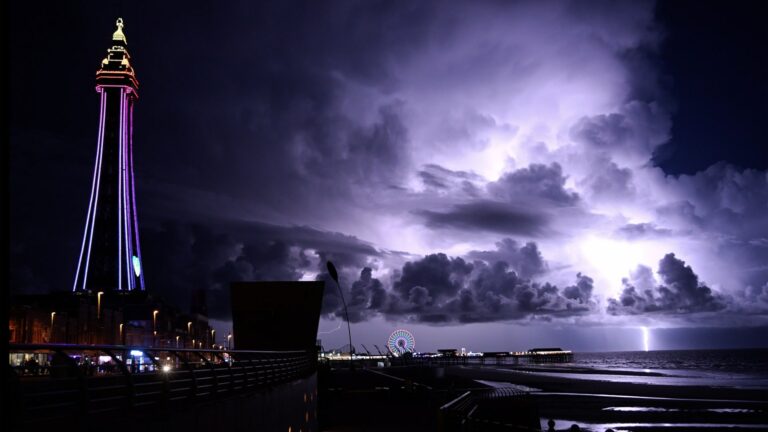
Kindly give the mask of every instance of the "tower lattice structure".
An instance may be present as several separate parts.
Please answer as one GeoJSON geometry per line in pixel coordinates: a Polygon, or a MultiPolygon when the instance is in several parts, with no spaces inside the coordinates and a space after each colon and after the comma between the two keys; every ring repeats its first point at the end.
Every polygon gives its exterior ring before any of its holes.
{"type": "Polygon", "coordinates": [[[140,246],[135,193],[133,147],[133,107],[138,97],[138,82],[130,61],[122,19],[118,18],[111,45],[96,74],[96,90],[100,97],[99,125],[96,154],[91,191],[82,243],[72,291],[124,291],[145,289],[140,246]]]}

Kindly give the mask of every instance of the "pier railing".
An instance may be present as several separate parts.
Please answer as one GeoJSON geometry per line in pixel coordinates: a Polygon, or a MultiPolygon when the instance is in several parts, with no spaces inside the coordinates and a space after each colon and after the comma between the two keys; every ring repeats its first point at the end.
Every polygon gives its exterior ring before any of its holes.
{"type": "Polygon", "coordinates": [[[440,430],[448,432],[500,431],[519,432],[527,432],[540,431],[538,410],[534,402],[529,398],[527,393],[513,388],[492,388],[479,390],[469,390],[439,408],[439,416],[440,430]]]}
{"type": "Polygon", "coordinates": [[[132,415],[204,402],[286,383],[309,376],[317,370],[317,351],[234,351],[220,350],[54,344],[10,344],[8,370],[14,423],[18,426],[38,424],[75,417],[92,419],[96,416],[109,416],[119,413],[132,415]]]}

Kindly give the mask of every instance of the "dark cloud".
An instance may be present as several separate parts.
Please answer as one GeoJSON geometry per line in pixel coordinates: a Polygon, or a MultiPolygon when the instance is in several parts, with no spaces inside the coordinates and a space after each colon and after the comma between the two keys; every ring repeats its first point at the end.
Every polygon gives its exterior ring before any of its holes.
{"type": "Polygon", "coordinates": [[[628,137],[632,135],[634,128],[623,114],[615,113],[586,117],[581,118],[570,130],[570,136],[574,141],[587,144],[601,149],[605,149],[625,145],[628,137]]]}
{"type": "Polygon", "coordinates": [[[636,189],[633,182],[634,178],[632,171],[628,168],[621,168],[614,162],[601,157],[596,159],[590,165],[590,169],[583,179],[579,181],[580,185],[586,188],[592,200],[599,201],[613,202],[630,200],[635,197],[636,189]]]}
{"type": "Polygon", "coordinates": [[[584,314],[595,309],[596,304],[592,297],[592,280],[579,274],[577,285],[567,287],[561,292],[559,288],[549,283],[539,284],[518,276],[505,261],[497,261],[491,265],[476,260],[472,265],[471,275],[466,274],[467,268],[463,266],[453,278],[446,278],[445,272],[446,266],[426,266],[421,268],[438,273],[428,279],[443,281],[436,284],[417,284],[403,280],[398,281],[398,293],[385,311],[385,316],[390,319],[432,323],[469,322],[482,322],[516,320],[537,316],[548,317],[560,317],[584,314]],[[452,282],[465,280],[463,286],[452,282]],[[446,292],[454,293],[447,297],[446,292]]]}
{"type": "Polygon", "coordinates": [[[713,312],[725,309],[728,305],[728,300],[720,294],[713,291],[699,280],[693,269],[682,260],[675,257],[674,253],[668,253],[659,263],[658,273],[661,278],[661,283],[656,286],[650,286],[655,282],[649,268],[643,267],[637,271],[633,278],[623,280],[624,288],[618,300],[612,298],[608,300],[608,313],[615,315],[652,313],[667,314],[688,314],[702,312],[713,312]]]}
{"type": "MultiPolygon", "coordinates": [[[[208,291],[209,312],[213,318],[226,319],[230,317],[229,284],[234,281],[285,280],[298,280],[308,273],[324,269],[326,260],[331,259],[344,269],[360,266],[379,255],[379,251],[351,236],[317,230],[307,227],[288,227],[259,223],[218,223],[215,228],[198,224],[168,222],[156,227],[149,227],[142,230],[142,248],[147,288],[181,306],[188,304],[192,291],[199,289],[208,291]]],[[[335,311],[337,294],[334,282],[330,282],[325,294],[335,311]]],[[[358,300],[360,295],[354,295],[363,288],[357,287],[350,297],[358,300]]],[[[361,278],[362,283],[377,284],[370,279],[361,278]]]]}
{"type": "Polygon", "coordinates": [[[500,261],[505,262],[523,278],[530,278],[545,273],[548,267],[536,243],[532,242],[528,242],[523,245],[512,239],[505,238],[495,244],[497,248],[495,251],[471,251],[466,256],[471,259],[479,259],[485,261],[490,264],[500,261]]]}
{"type": "Polygon", "coordinates": [[[480,193],[480,185],[486,182],[482,177],[472,172],[451,170],[436,164],[425,164],[417,174],[425,187],[435,189],[442,191],[459,191],[471,197],[478,197],[480,193]]]}
{"type": "Polygon", "coordinates": [[[331,232],[307,226],[286,226],[259,222],[221,221],[215,224],[222,231],[234,232],[245,241],[262,241],[266,239],[279,240],[287,244],[299,246],[304,249],[315,251],[316,255],[321,257],[323,262],[319,268],[325,269],[324,260],[332,260],[338,267],[355,267],[360,268],[366,265],[370,257],[380,257],[384,253],[369,243],[354,236],[336,232],[331,232]]]}
{"type": "MultiPolygon", "coordinates": [[[[376,315],[385,307],[388,294],[380,280],[373,277],[371,268],[365,267],[360,271],[359,278],[350,284],[344,283],[340,280],[349,315],[349,321],[354,322],[364,321],[376,315]]],[[[322,313],[327,316],[342,319],[346,319],[343,308],[343,303],[340,296],[338,287],[326,273],[320,273],[316,279],[326,281],[326,290],[324,294],[322,313]]]]}
{"type": "Polygon", "coordinates": [[[744,304],[752,306],[757,306],[764,314],[768,314],[768,281],[763,286],[755,286],[749,285],[739,294],[744,304]]]}
{"type": "Polygon", "coordinates": [[[426,170],[421,170],[418,174],[423,184],[428,187],[440,189],[448,189],[448,184],[439,176],[433,173],[426,170]]]}
{"type": "Polygon", "coordinates": [[[656,223],[679,232],[690,232],[703,238],[708,238],[716,256],[711,257],[717,264],[711,266],[717,271],[707,276],[735,293],[747,286],[761,286],[768,281],[768,244],[765,240],[768,227],[768,173],[751,169],[742,169],[726,163],[718,163],[693,175],[667,176],[664,183],[665,191],[671,198],[669,202],[656,208],[656,223]]]}
{"type": "MultiPolygon", "coordinates": [[[[461,322],[487,322],[539,318],[548,320],[554,317],[564,317],[587,314],[597,309],[597,303],[593,296],[593,279],[579,273],[575,284],[561,288],[549,283],[536,283],[514,271],[507,261],[495,260],[492,264],[479,260],[469,262],[460,257],[450,257],[439,252],[405,263],[400,271],[395,273],[392,285],[387,289],[379,279],[373,277],[371,268],[363,268],[356,281],[351,284],[341,284],[348,307],[350,321],[359,322],[379,315],[389,320],[442,324],[461,322]]],[[[472,254],[490,258],[512,257],[516,266],[535,266],[526,272],[541,272],[545,264],[534,243],[529,243],[521,247],[508,238],[498,243],[499,250],[495,252],[476,252],[472,254]]],[[[317,278],[328,282],[323,308],[324,315],[344,319],[343,305],[337,288],[326,273],[321,273],[317,278]]],[[[343,271],[345,280],[352,275],[352,271],[343,271]]]]}
{"type": "Polygon", "coordinates": [[[678,201],[661,207],[657,210],[660,218],[676,223],[692,225],[702,229],[746,240],[764,237],[768,229],[768,218],[764,217],[768,209],[768,172],[749,169],[742,169],[726,163],[716,163],[705,170],[692,175],[681,175],[677,177],[668,177],[667,185],[678,201]]]}
{"type": "Polygon", "coordinates": [[[411,296],[413,287],[424,287],[429,291],[430,303],[442,301],[446,298],[453,297],[463,285],[466,277],[473,269],[472,264],[466,262],[461,258],[449,258],[443,253],[428,255],[419,261],[408,262],[403,266],[400,279],[394,283],[393,291],[405,300],[411,296]]]}
{"type": "Polygon", "coordinates": [[[532,164],[528,167],[516,170],[502,176],[499,180],[488,185],[488,190],[491,195],[507,202],[518,204],[532,202],[536,203],[543,202],[557,206],[573,206],[580,200],[578,194],[565,189],[566,178],[563,173],[562,167],[557,162],[549,165],[532,164]]]}
{"type": "Polygon", "coordinates": [[[509,235],[539,236],[546,230],[550,218],[546,213],[534,211],[521,205],[509,204],[485,200],[476,200],[469,203],[456,205],[447,211],[418,210],[413,212],[424,218],[426,225],[431,228],[449,228],[470,231],[479,230],[509,235]]]}
{"type": "Polygon", "coordinates": [[[647,238],[652,238],[667,237],[672,235],[672,230],[658,227],[652,223],[639,223],[637,224],[627,224],[617,229],[615,234],[629,240],[633,240],[647,238]]]}
{"type": "Polygon", "coordinates": [[[593,279],[578,272],[577,277],[577,282],[575,285],[569,286],[563,289],[563,296],[568,299],[575,300],[580,304],[589,304],[592,300],[593,283],[594,283],[593,279]]]}
{"type": "Polygon", "coordinates": [[[668,111],[658,103],[659,94],[652,94],[649,101],[639,100],[631,100],[623,105],[618,112],[583,117],[572,126],[570,130],[571,139],[595,150],[608,153],[618,157],[637,156],[645,160],[651,155],[654,149],[668,140],[670,135],[671,124],[668,111]]]}
{"type": "MultiPolygon", "coordinates": [[[[369,314],[374,310],[391,320],[442,324],[454,322],[484,322],[525,319],[536,316],[546,317],[561,317],[585,314],[595,309],[596,304],[592,297],[592,279],[579,274],[575,285],[564,288],[562,294],[559,288],[549,283],[539,284],[518,276],[506,262],[498,261],[491,265],[478,260],[471,264],[459,258],[450,258],[443,254],[433,254],[418,261],[406,263],[402,271],[402,277],[396,281],[390,292],[384,292],[379,284],[366,282],[367,295],[359,294],[360,305],[367,305],[364,313],[369,314]]],[[[352,311],[349,318],[354,321],[352,311]]]]}

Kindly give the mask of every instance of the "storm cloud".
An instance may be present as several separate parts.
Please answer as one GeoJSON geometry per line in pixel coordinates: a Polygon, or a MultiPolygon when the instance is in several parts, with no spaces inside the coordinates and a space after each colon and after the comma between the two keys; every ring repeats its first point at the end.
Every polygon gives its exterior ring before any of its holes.
{"type": "MultiPolygon", "coordinates": [[[[764,324],[768,307],[768,174],[764,165],[745,168],[729,160],[673,171],[661,163],[673,148],[679,159],[698,159],[699,141],[680,141],[675,125],[685,120],[670,92],[692,80],[674,81],[660,59],[667,35],[653,2],[543,1],[284,2],[210,4],[162,2],[146,7],[125,5],[125,34],[142,89],[135,110],[134,154],[137,172],[137,201],[148,290],[185,306],[193,289],[206,289],[213,318],[228,319],[227,283],[237,280],[326,280],[323,319],[344,319],[339,289],[325,274],[326,260],[338,267],[351,321],[420,322],[438,325],[472,322],[582,319],[594,324],[614,319],[631,326],[651,315],[661,323],[674,323],[674,317],[710,314],[725,322],[740,313],[746,324],[764,324]]],[[[11,289],[17,293],[69,289],[77,261],[94,158],[98,105],[92,78],[114,29],[113,9],[61,2],[40,10],[20,2],[12,4],[10,67],[10,159],[11,289]],[[61,105],[37,103],[51,97],[45,85],[51,64],[67,64],[59,72],[61,105]],[[54,37],[59,45],[77,49],[52,50],[42,57],[32,47],[47,46],[54,37]]],[[[719,142],[721,148],[763,145],[746,139],[719,142]]],[[[712,117],[706,122],[722,130],[734,129],[724,118],[712,117]]]]}
{"type": "Polygon", "coordinates": [[[403,268],[403,277],[395,283],[395,288],[383,313],[389,319],[434,323],[505,321],[542,317],[546,319],[587,314],[598,306],[592,296],[592,280],[588,277],[578,274],[576,284],[561,289],[549,283],[538,283],[522,277],[510,269],[509,263],[498,261],[490,265],[482,261],[466,262],[459,258],[449,258],[442,254],[428,256],[403,268]]]}
{"type": "MultiPolygon", "coordinates": [[[[380,315],[389,320],[439,324],[525,320],[540,318],[547,320],[557,317],[583,316],[598,309],[598,302],[593,296],[593,280],[585,275],[577,274],[575,283],[562,288],[547,282],[539,283],[531,280],[530,275],[544,273],[546,265],[534,242],[522,246],[508,237],[497,244],[497,251],[473,251],[470,256],[478,258],[473,261],[440,253],[428,255],[418,260],[406,262],[397,273],[397,277],[388,288],[378,279],[373,277],[371,268],[364,268],[351,286],[342,285],[348,308],[350,321],[357,322],[380,315]],[[525,275],[518,273],[515,268],[522,269],[525,275]]],[[[336,287],[326,274],[320,274],[317,279],[329,282],[323,312],[338,317],[345,317],[336,287]]]]}
{"type": "Polygon", "coordinates": [[[659,263],[658,274],[661,280],[659,284],[654,286],[654,279],[648,266],[638,268],[632,278],[624,280],[624,288],[618,300],[614,299],[608,299],[608,312],[615,315],[624,314],[658,313],[663,314],[684,314],[719,311],[727,307],[727,299],[701,282],[691,267],[672,253],[666,255],[659,263]]]}
{"type": "Polygon", "coordinates": [[[477,200],[469,203],[458,204],[445,211],[419,210],[413,212],[422,217],[428,227],[437,228],[452,228],[469,231],[483,230],[506,235],[525,235],[534,237],[542,233],[548,225],[548,215],[542,212],[538,213],[520,205],[514,205],[490,201],[477,200]]]}

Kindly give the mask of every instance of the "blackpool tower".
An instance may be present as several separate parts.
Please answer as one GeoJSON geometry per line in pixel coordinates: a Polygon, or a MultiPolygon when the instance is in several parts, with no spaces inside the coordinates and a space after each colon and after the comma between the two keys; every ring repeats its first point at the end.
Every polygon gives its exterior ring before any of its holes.
{"type": "Polygon", "coordinates": [[[96,90],[100,98],[99,126],[96,153],[90,197],[78,263],[73,287],[73,291],[95,292],[145,290],[136,207],[132,146],[133,107],[138,97],[138,82],[130,62],[126,38],[123,29],[123,21],[120,17],[117,21],[117,28],[112,37],[112,45],[96,74],[96,90]]]}

